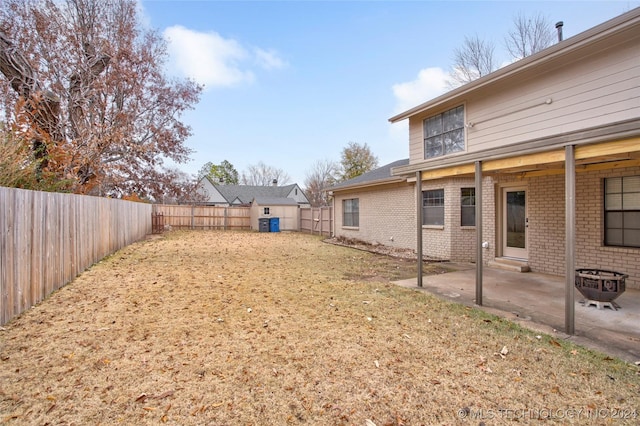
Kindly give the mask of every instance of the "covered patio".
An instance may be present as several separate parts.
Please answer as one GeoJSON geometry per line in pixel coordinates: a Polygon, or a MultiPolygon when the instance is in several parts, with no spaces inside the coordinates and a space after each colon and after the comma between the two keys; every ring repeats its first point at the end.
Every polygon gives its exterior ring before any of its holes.
{"type": "MultiPolygon", "coordinates": [[[[563,305],[564,321],[553,325],[571,335],[575,333],[575,304],[582,296],[574,290],[574,273],[577,267],[577,256],[590,257],[586,254],[590,249],[601,264],[617,263],[622,258],[635,257],[636,251],[618,251],[613,247],[606,252],[596,252],[603,241],[589,241],[587,245],[577,246],[577,212],[585,216],[583,203],[579,212],[577,208],[576,192],[587,193],[592,205],[600,209],[602,183],[596,189],[577,185],[577,175],[592,175],[601,183],[603,176],[627,175],[640,166],[640,138],[620,138],[636,131],[637,124],[617,123],[605,129],[597,128],[569,135],[564,135],[521,144],[516,147],[500,148],[483,152],[459,155],[453,159],[445,159],[428,166],[421,164],[397,168],[394,173],[415,172],[416,192],[416,251],[418,258],[423,258],[423,183],[431,180],[466,177],[475,179],[475,206],[476,224],[474,280],[475,304],[481,306],[487,304],[483,294],[485,274],[483,270],[486,263],[500,259],[521,261],[524,266],[531,260],[532,254],[540,254],[542,250],[532,251],[528,247],[524,256],[508,254],[499,241],[506,241],[506,215],[501,213],[505,198],[500,192],[511,182],[518,182],[524,186],[536,179],[562,177],[561,185],[553,185],[538,198],[550,199],[555,196],[556,203],[551,202],[542,214],[561,228],[555,230],[563,233],[547,231],[542,225],[537,230],[546,232],[545,238],[554,240],[564,250],[557,250],[556,257],[563,257],[564,277],[553,277],[554,281],[562,280],[563,285],[554,285],[553,290],[561,293],[540,293],[540,299],[551,306],[558,304],[563,305]],[[483,206],[483,196],[488,196],[490,208],[483,206]],[[493,226],[487,233],[483,232],[486,221],[493,226]],[[491,178],[488,192],[485,183],[485,177],[491,178]],[[498,246],[497,250],[485,251],[490,246],[498,246]]],[[[521,208],[522,241],[528,241],[529,218],[526,209],[521,208]]],[[[417,287],[423,287],[422,265],[419,264],[417,287]]],[[[631,274],[631,281],[637,280],[635,271],[624,272],[631,274]]],[[[512,296],[507,288],[503,288],[506,297],[512,296]]],[[[581,238],[588,227],[583,224],[581,238]]],[[[617,265],[613,264],[605,269],[616,269],[617,265]]]]}
{"type": "Polygon", "coordinates": [[[572,335],[564,333],[565,323],[565,302],[566,290],[564,277],[537,273],[518,273],[490,267],[483,268],[483,302],[481,307],[476,302],[476,265],[451,263],[452,272],[422,277],[422,287],[419,287],[417,278],[409,279],[395,282],[401,286],[429,292],[443,299],[482,309],[494,314],[514,321],[525,327],[551,334],[631,362],[640,361],[640,290],[628,289],[617,299],[620,309],[614,310],[607,308],[599,309],[595,306],[585,306],[582,302],[584,298],[575,290],[575,330],[572,335]]]}

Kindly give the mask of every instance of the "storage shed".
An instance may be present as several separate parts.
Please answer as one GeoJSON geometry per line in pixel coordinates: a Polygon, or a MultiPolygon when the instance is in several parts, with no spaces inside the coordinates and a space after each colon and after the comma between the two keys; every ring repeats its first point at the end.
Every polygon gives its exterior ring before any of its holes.
{"type": "Polygon", "coordinates": [[[299,231],[299,217],[300,213],[297,201],[291,198],[281,198],[255,197],[251,204],[251,230],[259,230],[259,220],[266,218],[279,218],[279,231],[299,231]]]}

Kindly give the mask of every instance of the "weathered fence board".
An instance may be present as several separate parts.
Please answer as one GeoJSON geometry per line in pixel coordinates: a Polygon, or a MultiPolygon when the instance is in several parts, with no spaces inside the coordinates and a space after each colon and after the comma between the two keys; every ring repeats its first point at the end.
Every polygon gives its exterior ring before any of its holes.
{"type": "Polygon", "coordinates": [[[0,187],[0,324],[4,324],[12,318],[42,300],[48,295],[72,280],[85,269],[102,258],[125,246],[143,238],[151,232],[151,205],[120,200],[67,194],[42,192],[0,187]]]}
{"type": "Polygon", "coordinates": [[[153,214],[161,214],[163,217],[164,225],[173,229],[221,230],[246,230],[250,229],[250,207],[236,207],[208,206],[184,205],[173,205],[155,204],[153,207],[153,214]]]}
{"type": "Polygon", "coordinates": [[[300,230],[303,232],[327,236],[331,236],[333,227],[333,216],[332,207],[313,207],[309,208],[300,208],[300,230]]]}

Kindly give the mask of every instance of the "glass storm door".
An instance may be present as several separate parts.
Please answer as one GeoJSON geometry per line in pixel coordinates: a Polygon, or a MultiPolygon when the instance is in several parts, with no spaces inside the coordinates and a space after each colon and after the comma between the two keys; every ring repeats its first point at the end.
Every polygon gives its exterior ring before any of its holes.
{"type": "Polygon", "coordinates": [[[527,232],[528,224],[526,204],[526,189],[503,188],[503,256],[524,259],[528,259],[527,240],[527,232]]]}

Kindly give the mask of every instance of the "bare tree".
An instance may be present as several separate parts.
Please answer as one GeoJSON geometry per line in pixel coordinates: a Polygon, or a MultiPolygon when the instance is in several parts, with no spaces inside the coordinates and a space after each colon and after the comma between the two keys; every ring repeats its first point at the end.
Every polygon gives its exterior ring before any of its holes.
{"type": "Polygon", "coordinates": [[[329,205],[331,197],[327,194],[326,189],[333,185],[337,180],[339,165],[332,161],[328,160],[318,160],[312,167],[307,174],[304,182],[305,188],[305,194],[313,207],[317,207],[329,205]]]}
{"type": "MultiPolygon", "coordinates": [[[[454,88],[469,83],[494,71],[498,68],[495,53],[495,46],[493,42],[484,40],[476,35],[472,37],[466,37],[462,47],[455,49],[453,66],[450,74],[449,87],[454,88]]],[[[541,14],[530,17],[520,14],[513,19],[513,28],[505,38],[505,47],[513,60],[518,60],[544,49],[553,43],[556,32],[548,19],[541,14]]]]}
{"type": "Polygon", "coordinates": [[[269,186],[275,183],[280,186],[290,183],[291,179],[289,175],[281,169],[269,166],[262,162],[257,163],[259,164],[248,166],[246,171],[242,173],[240,181],[242,185],[263,186],[269,186]]]}
{"type": "Polygon", "coordinates": [[[371,152],[370,148],[366,143],[362,145],[354,142],[350,142],[342,151],[340,164],[341,168],[339,173],[341,182],[350,179],[351,179],[376,168],[378,165],[378,158],[371,152]]]}
{"type": "Polygon", "coordinates": [[[153,189],[153,193],[159,195],[151,201],[159,203],[170,204],[175,204],[200,203],[206,200],[204,196],[197,191],[197,187],[198,181],[192,176],[174,167],[166,169],[162,179],[148,183],[153,189]]]}
{"type": "Polygon", "coordinates": [[[179,120],[182,113],[197,103],[201,88],[189,81],[167,80],[162,71],[167,55],[165,42],[157,31],[145,30],[139,25],[135,0],[3,0],[0,4],[0,95],[5,106],[5,117],[9,125],[16,128],[16,137],[29,141],[32,154],[37,161],[38,179],[44,173],[55,175],[60,182],[68,182],[67,189],[74,192],[119,197],[134,194],[142,198],[156,198],[161,195],[153,192],[165,185],[152,185],[175,175],[163,167],[165,158],[177,163],[187,162],[191,150],[184,144],[192,131],[179,120]],[[22,114],[26,117],[27,126],[13,126],[22,120],[22,114]]]}
{"type": "Polygon", "coordinates": [[[505,45],[507,50],[513,59],[518,60],[536,53],[552,45],[556,37],[556,32],[550,20],[540,13],[532,17],[528,17],[521,13],[514,18],[513,22],[514,28],[510,30],[505,38],[505,45]]]}
{"type": "Polygon", "coordinates": [[[455,49],[453,69],[449,76],[451,77],[450,86],[455,87],[466,84],[492,72],[497,69],[494,51],[495,51],[494,43],[481,39],[477,34],[472,37],[466,37],[463,46],[455,49]]]}

